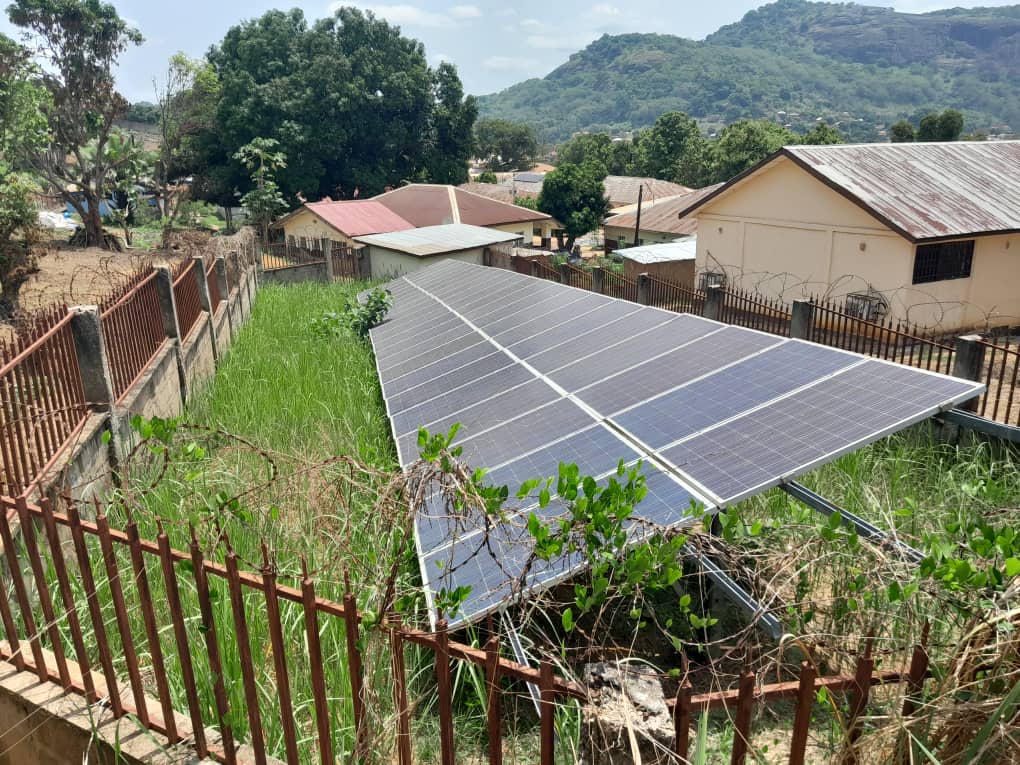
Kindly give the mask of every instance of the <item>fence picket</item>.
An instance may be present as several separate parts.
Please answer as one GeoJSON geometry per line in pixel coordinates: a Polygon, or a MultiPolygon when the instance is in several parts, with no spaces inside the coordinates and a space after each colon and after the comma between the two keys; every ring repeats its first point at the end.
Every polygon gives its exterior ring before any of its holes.
{"type": "Polygon", "coordinates": [[[313,583],[308,574],[306,563],[302,559],[302,579],[301,588],[306,640],[311,671],[312,687],[321,765],[335,765],[329,719],[329,713],[319,635],[319,628],[317,604],[313,583]]]}
{"type": "Polygon", "coordinates": [[[801,665],[794,723],[790,745],[789,765],[803,765],[810,726],[812,708],[815,697],[815,681],[817,673],[813,665],[805,660],[801,665]]]}
{"type": "Polygon", "coordinates": [[[89,552],[85,541],[77,503],[65,496],[68,518],[73,542],[90,616],[110,703],[115,717],[121,717],[125,713],[113,664],[109,641],[98,597],[89,552]]]}
{"type": "Polygon", "coordinates": [[[156,683],[158,700],[161,706],[167,737],[172,745],[182,740],[177,731],[176,721],[171,699],[164,658],[154,611],[146,566],[140,545],[140,539],[137,525],[129,514],[125,531],[128,537],[128,543],[134,576],[134,583],[137,593],[150,652],[151,668],[156,683]]]}
{"type": "Polygon", "coordinates": [[[255,671],[251,651],[250,639],[238,568],[238,556],[228,547],[226,562],[228,589],[232,610],[235,635],[240,663],[247,715],[249,722],[249,736],[257,765],[266,765],[267,761],[265,743],[258,700],[258,692],[255,682],[255,671]]]}
{"type": "MultiPolygon", "coordinates": [[[[404,647],[399,614],[391,617],[390,637],[394,684],[394,701],[397,717],[397,741],[398,765],[412,765],[412,757],[410,719],[410,710],[408,705],[406,671],[404,660],[404,647]]],[[[490,732],[491,730],[491,698],[490,700],[490,732]]]]}
{"type": "Polygon", "coordinates": [[[209,753],[201,712],[190,647],[184,619],[178,584],[168,536],[165,532],[161,521],[157,519],[158,528],[157,543],[159,547],[159,558],[180,667],[196,750],[200,758],[206,758],[209,753]]]}
{"type": "Polygon", "coordinates": [[[97,516],[96,523],[101,551],[104,563],[118,630],[135,706],[136,714],[143,726],[149,727],[150,722],[144,688],[120,578],[116,555],[111,539],[108,520],[97,500],[96,505],[97,516]]]}
{"type": "Polygon", "coordinates": [[[739,694],[734,724],[734,738],[731,756],[731,765],[742,765],[746,760],[747,753],[750,748],[751,730],[751,718],[753,709],[755,685],[755,675],[746,669],[740,674],[739,687],[739,694]]]}
{"type": "Polygon", "coordinates": [[[299,759],[289,676],[285,654],[286,648],[283,634],[277,590],[275,566],[271,563],[266,543],[262,543],[263,566],[262,581],[266,607],[266,615],[276,678],[276,688],[280,706],[280,719],[283,730],[287,761],[292,765],[298,765],[299,759]]]}
{"type": "Polygon", "coordinates": [[[190,555],[201,619],[201,630],[204,635],[209,666],[213,679],[214,698],[226,762],[230,765],[236,764],[236,752],[232,728],[228,721],[230,710],[223,677],[222,661],[219,648],[216,625],[211,602],[204,558],[193,524],[190,528],[190,555]]]}
{"type": "Polygon", "coordinates": [[[437,625],[436,635],[437,641],[435,653],[435,666],[436,670],[441,754],[442,765],[455,765],[456,760],[453,730],[453,718],[449,639],[446,619],[440,619],[437,625]]]}

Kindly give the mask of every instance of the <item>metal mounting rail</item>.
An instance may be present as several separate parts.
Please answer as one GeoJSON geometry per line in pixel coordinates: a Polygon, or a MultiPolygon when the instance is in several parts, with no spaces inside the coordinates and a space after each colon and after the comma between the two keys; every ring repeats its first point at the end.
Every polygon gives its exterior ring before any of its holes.
{"type": "MultiPolygon", "coordinates": [[[[696,562],[713,583],[721,589],[725,595],[744,611],[776,640],[780,639],[784,633],[783,626],[777,617],[770,613],[750,594],[725,572],[709,557],[697,552],[690,552],[689,554],[696,562]]],[[[679,582],[673,585],[679,592],[679,582]]]]}
{"type": "Polygon", "coordinates": [[[838,514],[848,523],[854,527],[858,534],[879,547],[888,549],[914,563],[919,563],[926,557],[922,552],[896,539],[876,526],[854,514],[837,506],[813,491],[794,481],[790,481],[779,487],[795,498],[827,516],[838,514]]]}

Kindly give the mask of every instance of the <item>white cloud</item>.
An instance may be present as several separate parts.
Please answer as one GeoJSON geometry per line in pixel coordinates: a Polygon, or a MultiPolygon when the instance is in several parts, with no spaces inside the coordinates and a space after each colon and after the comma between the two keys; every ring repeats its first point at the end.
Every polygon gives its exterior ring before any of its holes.
{"type": "Polygon", "coordinates": [[[524,57],[498,56],[491,56],[486,58],[482,61],[482,65],[485,69],[504,71],[526,71],[535,69],[539,64],[535,59],[524,57]]]}
{"type": "Polygon", "coordinates": [[[536,19],[532,18],[526,18],[520,22],[520,26],[524,28],[539,29],[544,27],[544,24],[540,21],[536,19]]]}
{"type": "Polygon", "coordinates": [[[619,16],[621,13],[620,9],[608,3],[598,3],[592,7],[591,12],[594,16],[613,17],[619,16]]]}
{"type": "Polygon", "coordinates": [[[473,19],[482,17],[482,13],[477,5],[469,4],[463,5],[454,5],[449,10],[449,15],[454,18],[459,19],[473,19]]]}
{"type": "Polygon", "coordinates": [[[535,49],[550,50],[576,50],[578,46],[576,42],[571,40],[559,37],[540,35],[532,35],[527,38],[528,46],[535,49]]]}
{"type": "Polygon", "coordinates": [[[449,18],[442,14],[433,13],[409,4],[389,4],[353,3],[348,0],[337,0],[329,5],[329,12],[334,13],[339,7],[354,5],[363,10],[372,12],[377,16],[397,25],[415,27],[441,27],[449,23],[449,18]]]}

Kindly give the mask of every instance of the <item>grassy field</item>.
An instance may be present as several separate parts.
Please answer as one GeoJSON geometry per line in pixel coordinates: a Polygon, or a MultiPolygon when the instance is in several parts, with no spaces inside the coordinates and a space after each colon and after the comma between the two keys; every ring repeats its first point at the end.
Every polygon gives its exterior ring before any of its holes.
{"type": "MultiPolygon", "coordinates": [[[[246,569],[261,569],[264,543],[281,581],[294,582],[306,560],[322,597],[341,599],[347,578],[361,608],[375,608],[390,581],[408,615],[421,614],[416,564],[400,531],[407,513],[392,498],[397,463],[370,347],[354,338],[323,340],[309,330],[311,320],[338,309],[364,285],[304,285],[262,288],[252,317],[220,365],[214,382],[191,401],[185,416],[161,439],[158,431],[131,461],[111,515],[115,526],[130,507],[144,537],[154,538],[159,518],[177,548],[187,547],[189,522],[196,527],[207,556],[222,559],[227,538],[246,569]]],[[[934,586],[908,599],[891,597],[890,584],[910,585],[915,575],[887,554],[827,526],[821,516],[776,490],[736,507],[725,539],[762,586],[762,594],[781,599],[786,630],[824,648],[818,655],[828,670],[845,671],[866,634],[875,634],[884,663],[918,638],[924,621],[931,621],[935,656],[948,656],[967,613],[934,586]]],[[[927,428],[919,427],[843,458],[803,479],[805,483],[836,503],[919,546],[954,523],[965,529],[974,518],[1000,520],[1020,504],[1020,464],[1013,453],[975,441],[957,445],[940,442],[927,428]]],[[[266,736],[274,752],[283,752],[276,681],[260,595],[251,592],[246,599],[266,736]]],[[[302,757],[314,757],[314,723],[300,610],[284,602],[282,610],[302,757]]],[[[322,638],[334,729],[340,731],[339,749],[351,745],[353,729],[342,624],[324,623],[322,638]]],[[[371,723],[379,735],[376,760],[387,761],[392,734],[389,658],[384,640],[371,634],[365,644],[367,681],[372,688],[371,723]]],[[[463,761],[482,760],[484,710],[478,675],[462,668],[457,670],[458,748],[463,761]]],[[[410,655],[416,698],[416,745],[422,762],[438,759],[431,664],[424,655],[410,655]]],[[[236,731],[244,738],[247,726],[228,596],[221,586],[213,592],[236,731]]],[[[521,694],[508,702],[508,763],[535,760],[534,712],[521,694]]],[[[773,761],[789,728],[789,714],[778,708],[757,714],[759,760],[773,761]]],[[[715,715],[708,731],[708,749],[722,757],[733,734],[725,715],[715,715]]],[[[819,762],[839,740],[831,715],[822,715],[816,726],[819,762]]],[[[760,663],[782,664],[789,646],[762,641],[755,647],[760,663]]],[[[209,672],[196,650],[207,720],[215,719],[209,672]]],[[[563,715],[560,742],[569,752],[577,743],[576,714],[563,715]]],[[[570,643],[554,631],[545,647],[571,657],[570,643]]],[[[173,665],[170,673],[179,708],[184,708],[183,688],[173,665]]],[[[193,646],[205,640],[194,619],[188,623],[193,646]]],[[[666,651],[657,669],[667,671],[679,658],[666,651]]],[[[186,613],[197,613],[193,592],[184,592],[186,613]]],[[[173,655],[168,627],[163,650],[173,655]]],[[[644,642],[637,630],[630,645],[644,642]]]]}

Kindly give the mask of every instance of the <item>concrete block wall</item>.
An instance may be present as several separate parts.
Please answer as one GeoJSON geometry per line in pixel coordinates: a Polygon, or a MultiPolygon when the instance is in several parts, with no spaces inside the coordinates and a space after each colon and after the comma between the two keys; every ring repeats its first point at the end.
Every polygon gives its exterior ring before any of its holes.
{"type": "MultiPolygon", "coordinates": [[[[258,284],[255,268],[241,272],[240,283],[232,286],[228,297],[220,302],[215,315],[203,312],[189,336],[182,341],[175,336],[176,324],[172,300],[164,303],[164,324],[168,329],[167,339],[132,386],[117,402],[103,401],[101,397],[91,396],[95,409],[71,447],[67,449],[43,481],[40,494],[53,494],[67,489],[77,498],[87,498],[107,487],[118,466],[136,445],[136,437],[130,423],[135,414],[148,418],[156,416],[167,418],[179,415],[186,404],[215,374],[217,361],[224,357],[242,325],[248,320],[258,284]]],[[[99,357],[106,349],[89,347],[85,352],[98,358],[85,360],[102,374],[104,367],[99,357]]],[[[105,386],[95,384],[98,392],[105,386]]]]}

